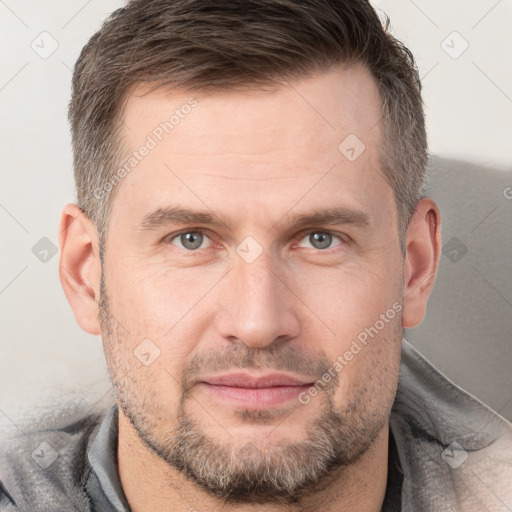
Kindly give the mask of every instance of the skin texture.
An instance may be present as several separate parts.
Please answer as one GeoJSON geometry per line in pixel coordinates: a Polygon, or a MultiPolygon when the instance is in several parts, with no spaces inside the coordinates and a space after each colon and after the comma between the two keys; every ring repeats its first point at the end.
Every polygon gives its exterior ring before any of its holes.
{"type": "Polygon", "coordinates": [[[387,480],[388,418],[397,387],[403,327],[414,327],[422,321],[438,267],[440,250],[440,213],[433,199],[422,198],[407,231],[407,257],[401,255],[394,193],[380,172],[376,149],[381,144],[380,101],[375,82],[365,67],[359,65],[342,67],[270,91],[200,93],[177,89],[150,92],[141,86],[131,94],[124,114],[126,147],[135,152],[159,124],[193,97],[198,104],[124,177],[114,198],[102,268],[96,226],[74,204],[67,205],[62,212],[60,277],[79,326],[91,334],[101,334],[108,367],[120,407],[118,461],[121,481],[132,510],[263,511],[293,510],[380,511],[387,480]],[[313,384],[331,368],[331,381],[305,404],[294,398],[276,406],[258,408],[243,407],[210,394],[199,381],[207,375],[243,371],[254,375],[281,371],[313,384]],[[212,213],[230,221],[231,227],[198,223],[168,223],[143,230],[143,217],[169,205],[212,213]],[[365,226],[347,222],[310,224],[298,228],[291,216],[341,206],[364,212],[369,220],[365,226]],[[337,147],[351,133],[365,144],[365,150],[352,162],[337,147]],[[378,331],[340,368],[335,365],[371,325],[378,331]],[[180,232],[203,232],[199,248],[192,251],[180,232]],[[152,363],[145,365],[136,355],[149,352],[152,363]],[[313,239],[314,233],[324,233],[322,247],[313,239]],[[257,257],[249,263],[245,253],[257,257]]]}

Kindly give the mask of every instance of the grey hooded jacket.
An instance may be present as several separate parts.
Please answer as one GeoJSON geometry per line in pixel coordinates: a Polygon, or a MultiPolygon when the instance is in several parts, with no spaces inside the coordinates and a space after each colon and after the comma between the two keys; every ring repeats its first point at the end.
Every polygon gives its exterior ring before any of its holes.
{"type": "MultiPolygon", "coordinates": [[[[512,511],[512,424],[447,379],[404,339],[402,343],[402,355],[399,384],[390,419],[390,461],[386,499],[382,510],[388,512],[401,510],[409,512],[455,512],[512,511]]],[[[102,414],[87,414],[79,418],[54,420],[52,425],[45,425],[16,436],[4,433],[0,445],[0,511],[47,512],[131,512],[118,477],[116,457],[117,443],[117,404],[102,414]]]]}

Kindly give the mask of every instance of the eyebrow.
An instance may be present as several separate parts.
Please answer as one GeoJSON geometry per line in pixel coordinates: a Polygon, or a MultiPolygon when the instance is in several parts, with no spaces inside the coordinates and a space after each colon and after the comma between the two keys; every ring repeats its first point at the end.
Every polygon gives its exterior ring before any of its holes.
{"type": "MultiPolygon", "coordinates": [[[[173,223],[186,224],[196,224],[209,225],[227,228],[232,231],[234,226],[230,220],[215,213],[210,211],[197,211],[175,206],[164,208],[159,208],[144,217],[138,228],[139,231],[153,230],[173,223]]],[[[371,225],[370,219],[368,214],[361,210],[345,206],[340,206],[331,208],[316,210],[305,213],[301,213],[287,214],[274,224],[272,227],[281,222],[284,217],[288,218],[288,223],[297,229],[312,225],[323,225],[327,224],[332,225],[336,224],[351,225],[358,227],[367,227],[371,225]]]]}
{"type": "Polygon", "coordinates": [[[317,210],[303,214],[293,214],[288,216],[290,224],[297,228],[301,228],[311,225],[340,224],[347,225],[353,225],[357,227],[367,227],[371,225],[370,218],[368,214],[361,210],[355,208],[343,206],[317,210]]]}
{"type": "Polygon", "coordinates": [[[150,230],[159,228],[159,227],[174,223],[187,224],[199,224],[214,225],[226,228],[232,230],[232,224],[226,219],[215,213],[206,211],[196,211],[185,208],[177,207],[169,207],[165,208],[159,208],[153,212],[144,217],[139,227],[139,230],[150,230]]]}

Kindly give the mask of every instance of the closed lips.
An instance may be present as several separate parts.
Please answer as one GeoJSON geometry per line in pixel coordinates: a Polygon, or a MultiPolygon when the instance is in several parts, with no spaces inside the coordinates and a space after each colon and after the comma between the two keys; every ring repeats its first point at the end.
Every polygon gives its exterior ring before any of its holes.
{"type": "Polygon", "coordinates": [[[288,386],[300,386],[311,385],[312,382],[288,375],[289,374],[271,374],[263,376],[252,376],[248,374],[237,373],[237,374],[222,375],[209,377],[203,379],[201,381],[211,385],[224,386],[246,388],[256,389],[261,388],[288,386]]]}

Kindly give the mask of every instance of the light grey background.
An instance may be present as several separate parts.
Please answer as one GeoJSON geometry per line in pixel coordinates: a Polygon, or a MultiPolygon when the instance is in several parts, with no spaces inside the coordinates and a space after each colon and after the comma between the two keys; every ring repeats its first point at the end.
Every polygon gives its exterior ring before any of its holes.
{"type": "MultiPolygon", "coordinates": [[[[389,14],[394,32],[414,53],[423,79],[431,153],[438,156],[432,163],[430,193],[439,203],[443,216],[443,243],[450,243],[443,254],[438,280],[429,304],[427,318],[420,327],[406,332],[406,338],[453,380],[506,417],[512,420],[512,266],[511,262],[512,178],[512,72],[511,1],[392,0],[372,3],[389,14]]],[[[34,405],[54,396],[73,394],[92,408],[112,399],[100,338],[88,335],[77,326],[58,279],[58,253],[43,263],[31,250],[44,236],[57,246],[59,215],[65,203],[75,201],[69,131],[66,117],[70,91],[71,69],[82,47],[107,15],[124,2],[109,0],[70,1],[0,0],[0,35],[2,43],[2,64],[0,68],[1,158],[0,216],[2,239],[0,278],[1,349],[0,364],[0,422],[14,423],[34,405]],[[51,55],[45,55],[54,44],[59,45],[51,55]]]]}

